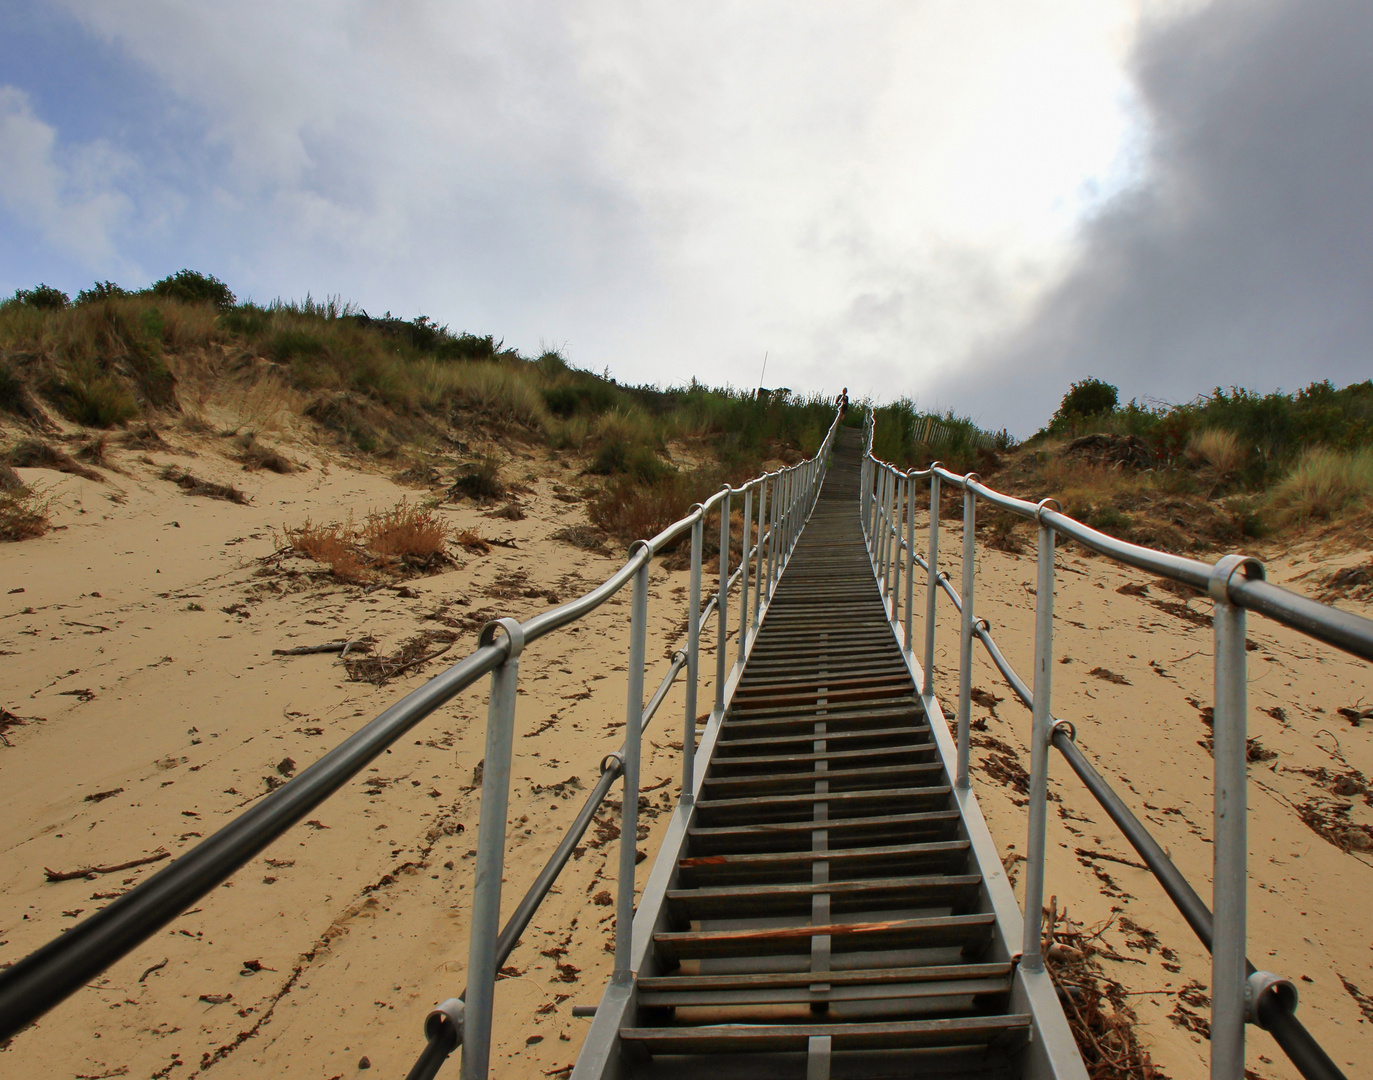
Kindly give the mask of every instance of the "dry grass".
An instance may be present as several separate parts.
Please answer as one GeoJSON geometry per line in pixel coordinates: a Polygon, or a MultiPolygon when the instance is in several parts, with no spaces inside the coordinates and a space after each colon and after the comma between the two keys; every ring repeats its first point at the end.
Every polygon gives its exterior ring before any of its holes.
{"type": "Polygon", "coordinates": [[[411,504],[403,498],[392,510],[370,512],[361,529],[361,538],[364,545],[378,560],[426,563],[444,555],[450,534],[450,526],[438,518],[432,509],[411,504]]]}
{"type": "Polygon", "coordinates": [[[25,487],[14,472],[6,466],[0,465],[0,541],[13,542],[38,537],[48,531],[52,501],[44,495],[25,487]]]}
{"type": "Polygon", "coordinates": [[[263,469],[280,474],[289,474],[300,470],[301,466],[287,458],[276,449],[265,444],[258,442],[254,433],[249,432],[239,436],[236,441],[239,448],[237,458],[242,464],[245,471],[255,471],[263,469]]]}
{"type": "Polygon", "coordinates": [[[463,543],[462,536],[452,537],[450,525],[437,517],[433,510],[402,501],[389,510],[370,512],[360,528],[351,521],[316,524],[308,520],[301,526],[284,530],[285,546],[317,562],[327,565],[335,578],[343,583],[358,584],[375,580],[380,572],[399,569],[431,570],[448,562],[447,545],[451,538],[463,543]]]}
{"type": "Polygon", "coordinates": [[[1244,449],[1237,435],[1232,431],[1216,428],[1207,428],[1194,433],[1189,440],[1187,454],[1195,461],[1208,465],[1220,478],[1234,475],[1243,464],[1245,457],[1244,449]]]}
{"type": "Polygon", "coordinates": [[[246,493],[230,485],[225,485],[195,477],[191,473],[182,471],[168,465],[161,473],[162,479],[174,482],[187,494],[221,499],[241,505],[247,505],[250,500],[246,493]]]}
{"type": "Polygon", "coordinates": [[[98,482],[105,482],[105,477],[95,470],[79,463],[66,452],[38,439],[27,439],[14,446],[6,456],[9,465],[19,467],[51,469],[98,482]]]}
{"type": "Polygon", "coordinates": [[[1373,449],[1345,452],[1320,447],[1308,451],[1291,471],[1272,489],[1270,500],[1282,523],[1329,519],[1344,512],[1373,509],[1373,449]]]}

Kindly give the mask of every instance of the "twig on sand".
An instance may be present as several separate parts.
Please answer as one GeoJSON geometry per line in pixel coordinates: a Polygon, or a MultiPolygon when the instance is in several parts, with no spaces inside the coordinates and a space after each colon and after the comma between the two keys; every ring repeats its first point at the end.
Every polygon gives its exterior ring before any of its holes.
{"type": "Polygon", "coordinates": [[[161,962],[154,964],[142,973],[137,982],[141,983],[145,981],[149,975],[167,966],[170,958],[164,958],[161,962]]]}
{"type": "Polygon", "coordinates": [[[170,857],[170,852],[160,848],[151,855],[118,864],[103,866],[90,866],[71,871],[55,871],[49,868],[44,868],[46,877],[49,882],[56,882],[83,878],[98,874],[108,874],[159,861],[170,857]]]}
{"type": "Polygon", "coordinates": [[[373,644],[365,639],[351,639],[353,640],[331,642],[310,646],[300,646],[288,649],[272,649],[272,655],[281,656],[293,656],[322,653],[339,652],[345,655],[351,651],[368,651],[373,644]]]}

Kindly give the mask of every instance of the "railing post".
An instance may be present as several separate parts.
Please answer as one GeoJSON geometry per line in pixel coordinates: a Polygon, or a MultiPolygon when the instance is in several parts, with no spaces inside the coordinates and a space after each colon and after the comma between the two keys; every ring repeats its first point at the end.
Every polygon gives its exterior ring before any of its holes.
{"type": "Polygon", "coordinates": [[[723,712],[725,685],[727,669],[727,598],[729,583],[731,496],[729,486],[725,485],[725,492],[720,504],[719,577],[717,599],[717,612],[716,677],[714,711],[718,714],[723,712]]]}
{"type": "Polygon", "coordinates": [[[960,646],[960,674],[957,719],[957,765],[955,783],[958,788],[970,788],[969,765],[971,672],[973,647],[975,560],[975,514],[976,496],[969,485],[980,478],[975,472],[965,475],[962,558],[962,600],[960,646]]]}
{"type": "Polygon", "coordinates": [[[1051,704],[1051,678],[1052,674],[1054,562],[1055,532],[1043,522],[1044,505],[1055,500],[1046,499],[1039,504],[1038,557],[1031,749],[1031,770],[1029,788],[1029,828],[1027,850],[1023,947],[1020,967],[1030,972],[1044,971],[1041,937],[1042,932],[1047,810],[1047,781],[1049,741],[1052,733],[1051,704]]]}
{"type": "Polygon", "coordinates": [[[485,745],[480,816],[470,932],[468,970],[468,991],[463,1021],[462,1080],[485,1080],[488,1075],[496,966],[496,946],[500,928],[500,908],[507,821],[519,655],[525,640],[519,622],[508,618],[485,624],[478,639],[481,646],[494,644],[496,629],[504,629],[510,645],[505,661],[492,671],[485,745]]]}
{"type": "Polygon", "coordinates": [[[740,611],[737,647],[738,662],[741,666],[746,658],[748,636],[751,619],[751,607],[749,601],[749,580],[752,551],[750,543],[750,534],[753,528],[752,501],[752,487],[746,487],[743,514],[743,531],[740,573],[740,611]]]}
{"type": "Polygon", "coordinates": [[[766,475],[760,480],[757,525],[757,533],[758,537],[755,574],[756,586],[754,599],[753,624],[756,632],[760,619],[763,600],[763,572],[765,557],[765,543],[768,503],[768,481],[766,475]]]}
{"type": "Polygon", "coordinates": [[[937,470],[941,463],[937,461],[930,465],[930,493],[929,534],[927,560],[928,577],[926,603],[923,695],[928,696],[933,693],[933,677],[936,611],[937,604],[940,480],[937,470]]]}
{"type": "Polygon", "coordinates": [[[699,515],[691,530],[691,559],[689,583],[688,637],[687,652],[687,681],[685,691],[685,719],[684,724],[682,781],[680,801],[685,805],[694,802],[694,763],[696,715],[698,691],[701,571],[705,509],[698,504],[694,509],[699,515]]]}
{"type": "MultiPolygon", "coordinates": [[[[616,913],[615,954],[612,982],[626,987],[634,982],[631,967],[632,928],[634,913],[640,762],[641,749],[648,582],[651,557],[646,557],[634,577],[631,618],[619,849],[618,890],[616,913]]],[[[635,547],[645,546],[641,540],[635,547]]]]}
{"type": "Polygon", "coordinates": [[[907,495],[907,481],[904,474],[897,474],[895,480],[897,493],[894,507],[893,518],[894,537],[893,542],[893,575],[891,619],[893,623],[899,622],[900,604],[900,592],[903,564],[903,550],[901,528],[904,513],[903,509],[907,495]]]}
{"type": "Polygon", "coordinates": [[[906,582],[904,643],[907,650],[913,652],[912,630],[914,575],[915,566],[914,559],[914,470],[909,470],[907,474],[906,525],[907,540],[906,553],[906,582]]]}
{"type": "Polygon", "coordinates": [[[1263,568],[1253,560],[1231,554],[1217,561],[1208,586],[1214,603],[1214,709],[1213,720],[1214,800],[1213,836],[1214,844],[1213,896],[1214,917],[1210,1080],[1243,1080],[1246,1007],[1247,881],[1247,703],[1246,612],[1229,601],[1229,582],[1235,573],[1253,569],[1261,577],[1263,568]]]}

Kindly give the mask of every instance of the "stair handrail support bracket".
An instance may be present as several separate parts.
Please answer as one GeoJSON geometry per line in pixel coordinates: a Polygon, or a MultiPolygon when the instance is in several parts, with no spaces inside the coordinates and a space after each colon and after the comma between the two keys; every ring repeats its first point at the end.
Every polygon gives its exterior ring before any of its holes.
{"type": "Polygon", "coordinates": [[[503,631],[508,645],[504,661],[492,670],[483,764],[481,804],[473,892],[468,967],[468,995],[462,1017],[461,1080],[485,1080],[488,1075],[500,914],[519,659],[526,639],[521,624],[512,618],[503,618],[486,624],[480,632],[479,645],[494,645],[497,630],[503,631]]]}
{"type": "Polygon", "coordinates": [[[1243,1077],[1248,984],[1246,965],[1247,941],[1247,700],[1246,610],[1231,601],[1231,582],[1236,574],[1249,579],[1264,577],[1262,564],[1247,556],[1232,554],[1222,558],[1213,567],[1207,588],[1214,602],[1213,617],[1214,651],[1213,745],[1214,749],[1213,890],[1214,935],[1212,953],[1211,1080],[1239,1080],[1243,1077]]]}
{"type": "Polygon", "coordinates": [[[1047,809],[1048,752],[1052,735],[1051,698],[1053,635],[1053,612],[1055,533],[1042,517],[1046,508],[1058,509],[1057,500],[1045,499],[1038,504],[1036,514],[1038,521],[1038,551],[1030,778],[1023,945],[1020,964],[1026,971],[1037,973],[1044,970],[1042,935],[1047,809]]]}

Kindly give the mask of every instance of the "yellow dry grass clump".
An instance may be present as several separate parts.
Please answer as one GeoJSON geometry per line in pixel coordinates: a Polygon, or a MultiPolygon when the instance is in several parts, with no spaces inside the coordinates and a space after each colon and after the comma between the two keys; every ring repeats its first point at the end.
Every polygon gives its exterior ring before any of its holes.
{"type": "Polygon", "coordinates": [[[352,521],[317,524],[307,519],[301,526],[285,529],[286,545],[316,562],[328,565],[333,576],[339,581],[355,584],[375,579],[378,572],[400,566],[431,567],[446,560],[446,547],[452,531],[431,509],[402,501],[389,510],[370,512],[360,528],[352,521]]]}
{"type": "Polygon", "coordinates": [[[1284,522],[1328,519],[1346,511],[1373,510],[1373,448],[1349,452],[1318,447],[1308,451],[1291,471],[1272,490],[1270,502],[1284,522]]]}
{"type": "Polygon", "coordinates": [[[1208,428],[1197,432],[1189,439],[1188,454],[1196,461],[1207,464],[1221,476],[1229,476],[1235,473],[1243,463],[1245,455],[1241,442],[1234,432],[1218,428],[1208,428]]]}

